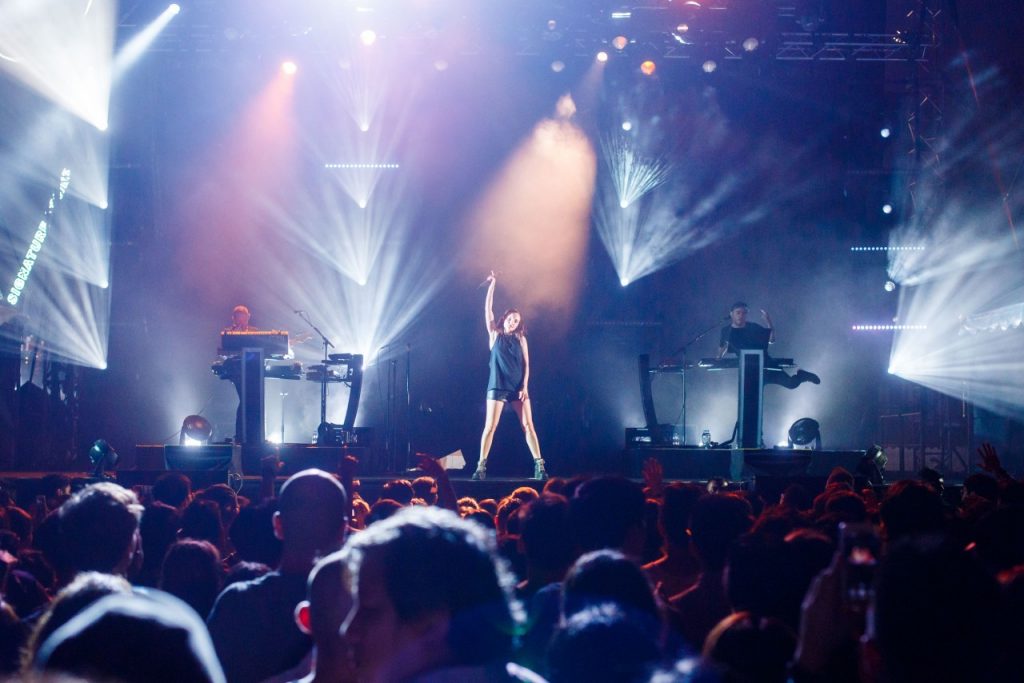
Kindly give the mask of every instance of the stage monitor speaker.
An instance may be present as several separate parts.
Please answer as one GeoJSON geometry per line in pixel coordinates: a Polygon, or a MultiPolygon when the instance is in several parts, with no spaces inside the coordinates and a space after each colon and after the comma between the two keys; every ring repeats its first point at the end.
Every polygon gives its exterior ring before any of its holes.
{"type": "Polygon", "coordinates": [[[232,447],[228,445],[179,446],[164,446],[164,456],[166,469],[180,471],[221,471],[226,472],[230,469],[232,457],[232,447]]]}
{"type": "Polygon", "coordinates": [[[774,450],[748,451],[744,457],[744,468],[746,472],[755,476],[791,477],[802,476],[806,474],[810,465],[812,457],[808,451],[774,450]]]}

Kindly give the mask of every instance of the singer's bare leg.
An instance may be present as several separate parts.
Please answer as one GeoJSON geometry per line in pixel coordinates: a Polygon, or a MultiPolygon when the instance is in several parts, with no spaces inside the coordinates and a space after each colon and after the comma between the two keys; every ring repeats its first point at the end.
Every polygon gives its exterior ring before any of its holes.
{"type": "Polygon", "coordinates": [[[488,457],[490,452],[496,430],[499,423],[504,406],[504,402],[490,399],[486,400],[486,410],[485,425],[481,436],[480,455],[477,467],[477,472],[485,471],[488,457]]]}
{"type": "Polygon", "coordinates": [[[511,405],[518,417],[525,436],[526,442],[533,458],[536,461],[542,459],[539,441],[533,422],[531,405],[529,397],[524,401],[513,401],[511,405]]]}

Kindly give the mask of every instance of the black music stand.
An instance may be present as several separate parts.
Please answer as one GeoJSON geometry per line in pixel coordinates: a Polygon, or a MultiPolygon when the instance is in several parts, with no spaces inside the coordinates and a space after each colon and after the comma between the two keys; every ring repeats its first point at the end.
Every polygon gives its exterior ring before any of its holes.
{"type": "Polygon", "coordinates": [[[736,447],[746,449],[761,449],[762,441],[764,351],[758,349],[741,349],[738,358],[738,401],[736,447]]]}
{"type": "Polygon", "coordinates": [[[691,367],[687,360],[687,354],[688,348],[705,337],[709,333],[720,326],[720,321],[717,321],[699,333],[676,350],[672,355],[682,354],[681,372],[682,378],[682,390],[681,441],[684,446],[686,443],[687,398],[686,370],[691,367]]]}
{"type": "Polygon", "coordinates": [[[242,427],[241,440],[244,445],[262,445],[265,440],[264,364],[263,349],[258,347],[241,349],[241,405],[242,427]]]}
{"type": "Polygon", "coordinates": [[[321,389],[320,414],[320,423],[317,431],[318,435],[328,429],[327,416],[327,398],[328,370],[328,348],[335,348],[333,344],[309,318],[305,311],[295,311],[316,333],[321,339],[323,350],[322,371],[320,379],[321,389]]]}

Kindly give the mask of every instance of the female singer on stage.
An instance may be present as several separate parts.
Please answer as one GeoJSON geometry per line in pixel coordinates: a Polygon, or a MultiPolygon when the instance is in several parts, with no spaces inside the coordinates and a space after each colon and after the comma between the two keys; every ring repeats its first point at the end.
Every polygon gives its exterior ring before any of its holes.
{"type": "Polygon", "coordinates": [[[472,476],[474,480],[486,479],[487,461],[494,435],[506,403],[510,404],[515,411],[525,434],[526,442],[534,461],[533,479],[548,479],[541,454],[537,435],[533,422],[528,387],[530,372],[528,346],[521,315],[516,309],[508,309],[497,323],[493,312],[493,300],[497,277],[493,271],[487,276],[488,286],[485,302],[485,320],[488,334],[490,353],[490,372],[486,400],[486,419],[481,439],[480,456],[476,470],[472,476]]]}

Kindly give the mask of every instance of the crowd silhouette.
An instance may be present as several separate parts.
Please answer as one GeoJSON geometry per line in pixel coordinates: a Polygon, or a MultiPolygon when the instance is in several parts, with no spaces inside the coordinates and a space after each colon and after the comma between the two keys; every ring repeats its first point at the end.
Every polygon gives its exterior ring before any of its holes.
{"type": "Polygon", "coordinates": [[[860,681],[870,683],[1024,680],[1015,657],[1024,629],[1024,485],[1004,471],[994,450],[986,445],[980,450],[982,469],[953,491],[931,472],[884,487],[861,487],[848,471],[835,469],[819,493],[792,483],[776,501],[718,480],[705,485],[666,481],[654,460],[644,467],[644,484],[613,476],[551,477],[540,490],[522,486],[500,499],[457,498],[446,471],[431,457],[417,456],[421,477],[388,481],[375,501],[363,497],[352,457],[335,473],[305,469],[275,487],[276,462],[268,458],[259,494],[248,500],[224,484],[196,490],[186,475],[168,471],[150,487],[125,488],[111,481],[91,482],[72,493],[71,479],[50,475],[31,504],[3,493],[0,524],[0,670],[10,681],[155,681],[377,683],[406,681],[705,682],[860,681]]]}

